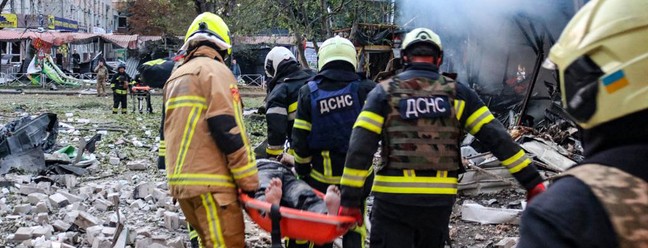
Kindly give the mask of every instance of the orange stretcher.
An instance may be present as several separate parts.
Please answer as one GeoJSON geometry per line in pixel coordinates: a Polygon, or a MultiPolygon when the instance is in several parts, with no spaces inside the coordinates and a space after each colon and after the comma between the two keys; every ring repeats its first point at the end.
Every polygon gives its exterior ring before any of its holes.
{"type": "MultiPolygon", "coordinates": [[[[274,205],[267,202],[254,199],[245,194],[240,194],[239,198],[243,204],[244,208],[253,221],[266,231],[271,232],[273,247],[281,247],[281,237],[287,237],[292,239],[312,241],[317,244],[323,244],[330,243],[340,236],[344,234],[353,226],[355,222],[354,218],[346,216],[336,216],[310,212],[307,211],[274,205]]],[[[314,191],[321,199],[325,195],[320,192],[315,190],[314,191]]]]}

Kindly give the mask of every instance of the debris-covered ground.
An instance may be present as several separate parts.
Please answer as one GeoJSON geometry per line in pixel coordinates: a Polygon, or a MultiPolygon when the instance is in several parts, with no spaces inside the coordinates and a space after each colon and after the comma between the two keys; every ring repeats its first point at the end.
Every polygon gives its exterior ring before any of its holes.
{"type": "MultiPolygon", "coordinates": [[[[160,122],[161,96],[153,96],[154,114],[133,114],[130,106],[128,115],[111,115],[112,99],[93,96],[35,95],[1,95],[0,100],[0,126],[20,117],[35,116],[47,112],[57,114],[59,127],[55,147],[46,151],[49,160],[47,172],[36,174],[14,168],[5,175],[0,175],[0,247],[189,247],[185,220],[179,208],[167,193],[165,175],[156,168],[158,132],[160,122]],[[101,134],[101,139],[95,143],[96,149],[85,152],[82,158],[76,160],[76,153],[68,153],[70,161],[63,162],[62,169],[52,170],[51,156],[59,156],[56,151],[67,146],[81,147],[82,141],[89,141],[97,134],[101,134]],[[83,169],[77,173],[61,175],[70,164],[83,169]]],[[[479,168],[471,169],[464,175],[460,187],[462,194],[456,204],[451,220],[450,232],[454,247],[509,247],[515,241],[503,240],[508,237],[517,237],[519,213],[524,204],[524,192],[502,168],[484,166],[479,168]]],[[[253,144],[260,143],[265,137],[265,121],[262,115],[249,114],[244,118],[253,144]]],[[[248,247],[269,247],[270,235],[247,221],[246,232],[248,247]]],[[[244,101],[246,110],[261,106],[263,98],[246,97],[244,101]]],[[[488,164],[487,156],[473,153],[472,164],[479,165],[488,164]]],[[[546,145],[534,144],[533,149],[546,149],[546,145]]]]}

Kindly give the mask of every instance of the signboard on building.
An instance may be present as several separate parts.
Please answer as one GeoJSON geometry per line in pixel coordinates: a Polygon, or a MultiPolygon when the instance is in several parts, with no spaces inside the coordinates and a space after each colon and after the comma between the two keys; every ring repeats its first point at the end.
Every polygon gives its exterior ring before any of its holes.
{"type": "Polygon", "coordinates": [[[64,18],[57,17],[50,15],[48,18],[48,29],[76,32],[79,31],[79,26],[77,21],[72,20],[64,18]]]}
{"type": "Polygon", "coordinates": [[[18,19],[16,14],[4,13],[2,14],[0,14],[0,28],[16,28],[18,23],[18,19]]]}

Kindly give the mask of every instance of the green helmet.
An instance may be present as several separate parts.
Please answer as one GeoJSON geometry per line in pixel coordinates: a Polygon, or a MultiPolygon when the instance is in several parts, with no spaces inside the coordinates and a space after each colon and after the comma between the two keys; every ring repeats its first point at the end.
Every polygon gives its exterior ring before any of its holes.
{"type": "Polygon", "coordinates": [[[335,37],[327,39],[322,45],[319,50],[318,55],[318,70],[320,70],[328,63],[334,61],[345,61],[351,63],[355,69],[357,66],[357,55],[355,47],[352,42],[347,39],[343,38],[339,36],[335,36],[335,37]]]}

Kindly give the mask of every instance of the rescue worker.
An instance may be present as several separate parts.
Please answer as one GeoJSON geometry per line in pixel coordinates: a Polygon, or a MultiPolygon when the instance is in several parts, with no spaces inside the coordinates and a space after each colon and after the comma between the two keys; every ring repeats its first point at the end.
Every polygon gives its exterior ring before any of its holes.
{"type": "Polygon", "coordinates": [[[108,76],[108,70],[103,59],[100,59],[97,66],[95,67],[94,71],[96,74],[97,78],[96,83],[97,97],[102,97],[106,95],[105,90],[105,83],[108,76]]]}
{"type": "Polygon", "coordinates": [[[112,113],[116,115],[121,104],[121,114],[127,114],[127,98],[129,86],[129,83],[131,80],[130,76],[125,72],[125,64],[121,63],[118,67],[118,73],[114,74],[111,80],[111,88],[113,92],[113,108],[112,113]]]}
{"type": "MultiPolygon", "coordinates": [[[[343,169],[352,127],[370,91],[377,85],[369,80],[362,79],[355,71],[357,64],[356,51],[354,46],[349,40],[336,36],[325,41],[320,48],[318,55],[318,65],[319,73],[310,81],[300,89],[297,109],[297,116],[293,127],[292,142],[294,146],[296,170],[299,176],[315,189],[324,193],[329,185],[339,185],[343,169]]],[[[345,235],[343,239],[343,247],[363,247],[366,234],[365,226],[359,226],[345,235]]]]}
{"type": "Polygon", "coordinates": [[[449,239],[448,224],[457,192],[457,179],[461,162],[459,144],[463,129],[474,135],[487,146],[509,171],[533,196],[544,189],[543,180],[524,152],[511,138],[501,123],[496,120],[476,94],[464,85],[440,74],[438,69],[442,62],[442,45],[438,35],[426,28],[417,28],[406,34],[402,47],[404,70],[392,78],[382,82],[369,94],[367,102],[354,125],[341,183],[342,196],[340,214],[355,217],[361,223],[362,189],[366,185],[365,180],[371,173],[372,161],[381,140],[383,164],[377,168],[372,189],[374,196],[371,219],[372,226],[370,241],[372,248],[389,247],[442,247],[449,239]]]}
{"type": "Polygon", "coordinates": [[[188,29],[182,49],[188,51],[185,59],[173,72],[163,89],[165,106],[164,136],[166,143],[166,169],[170,193],[177,200],[190,225],[196,229],[202,245],[206,247],[244,247],[244,224],[242,211],[237,198],[238,189],[251,194],[258,189],[258,178],[254,155],[245,132],[243,120],[241,99],[234,76],[224,62],[224,57],[231,53],[229,29],[220,17],[210,12],[206,12],[197,16],[188,29]]]}
{"type": "Polygon", "coordinates": [[[648,247],[648,127],[648,73],[648,39],[648,2],[644,0],[600,0],[589,2],[580,9],[567,25],[559,39],[550,51],[546,65],[558,74],[563,106],[582,129],[585,160],[568,170],[555,180],[546,191],[529,204],[522,216],[518,247],[566,247],[583,248],[648,247]]]}
{"type": "Polygon", "coordinates": [[[314,76],[314,72],[309,69],[302,69],[292,52],[286,48],[278,46],[273,48],[267,55],[265,59],[265,71],[267,76],[273,78],[270,83],[273,87],[267,97],[266,110],[266,115],[268,138],[268,145],[266,152],[269,158],[275,158],[283,153],[286,141],[290,144],[292,130],[297,110],[299,90],[310,79],[314,76]]]}

